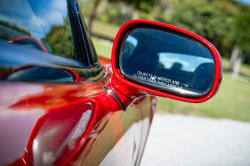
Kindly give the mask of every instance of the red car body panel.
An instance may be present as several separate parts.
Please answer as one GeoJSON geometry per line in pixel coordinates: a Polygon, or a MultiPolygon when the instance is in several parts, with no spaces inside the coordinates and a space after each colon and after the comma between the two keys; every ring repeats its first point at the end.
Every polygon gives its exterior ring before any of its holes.
{"type": "Polygon", "coordinates": [[[74,142],[74,147],[71,151],[66,149],[59,156],[55,163],[61,165],[75,165],[76,163],[82,165],[103,165],[110,163],[116,165],[139,165],[149,130],[155,108],[156,101],[154,97],[143,97],[133,101],[129,101],[129,108],[127,112],[122,111],[121,107],[103,90],[103,86],[108,84],[112,74],[109,60],[105,58],[100,57],[100,61],[106,70],[105,76],[100,80],[93,82],[69,84],[49,84],[2,82],[0,88],[1,94],[6,97],[1,99],[1,108],[0,117],[2,123],[9,124],[5,128],[1,127],[3,135],[0,142],[1,148],[6,149],[1,156],[1,164],[18,165],[21,163],[25,165],[34,165],[34,156],[32,152],[32,147],[35,139],[41,141],[38,143],[49,147],[52,151],[56,151],[73,128],[86,110],[92,110],[91,117],[85,130],[81,138],[74,142]],[[46,132],[51,130],[56,127],[58,131],[46,137],[46,132]],[[59,158],[65,154],[66,158],[59,158]],[[48,120],[53,118],[53,123],[48,120]]]}

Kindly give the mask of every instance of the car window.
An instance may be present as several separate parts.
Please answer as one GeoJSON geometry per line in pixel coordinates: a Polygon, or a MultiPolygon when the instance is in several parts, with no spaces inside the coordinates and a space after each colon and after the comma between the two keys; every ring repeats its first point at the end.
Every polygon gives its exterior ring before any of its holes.
{"type": "Polygon", "coordinates": [[[1,1],[0,10],[0,38],[5,40],[10,43],[15,43],[20,45],[24,47],[28,47],[38,49],[46,52],[51,53],[67,58],[71,59],[75,59],[74,46],[70,23],[68,15],[67,2],[66,0],[53,0],[49,1],[41,0],[24,0],[20,1],[16,0],[9,0],[7,1],[1,1]]]}

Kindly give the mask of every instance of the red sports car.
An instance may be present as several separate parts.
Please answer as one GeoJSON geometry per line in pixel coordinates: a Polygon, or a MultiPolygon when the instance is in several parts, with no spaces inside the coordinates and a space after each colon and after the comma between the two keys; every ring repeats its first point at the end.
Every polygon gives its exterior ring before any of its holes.
{"type": "Polygon", "coordinates": [[[182,101],[198,103],[206,101],[212,98],[218,90],[222,79],[222,64],[219,53],[211,43],[195,34],[174,26],[158,22],[143,20],[132,20],[123,25],[117,34],[113,46],[111,60],[97,56],[95,49],[76,0],[8,0],[0,2],[0,156],[0,165],[120,165],[140,165],[141,160],[153,117],[156,107],[156,95],[182,101]]]}

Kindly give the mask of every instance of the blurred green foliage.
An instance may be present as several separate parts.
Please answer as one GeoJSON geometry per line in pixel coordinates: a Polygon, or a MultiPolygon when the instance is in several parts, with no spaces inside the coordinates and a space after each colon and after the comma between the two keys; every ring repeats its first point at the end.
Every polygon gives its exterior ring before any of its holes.
{"type": "Polygon", "coordinates": [[[237,2],[226,0],[187,0],[181,4],[175,11],[172,17],[173,17],[172,24],[195,33],[203,37],[209,41],[214,44],[221,54],[226,56],[230,56],[231,51],[231,47],[227,48],[223,41],[228,34],[230,28],[233,23],[235,15],[239,12],[239,7],[237,6],[237,2]]]}
{"type": "Polygon", "coordinates": [[[42,42],[45,46],[48,42],[52,50],[52,53],[66,58],[73,59],[74,59],[74,45],[71,30],[70,23],[68,17],[64,19],[64,24],[62,25],[53,25],[49,31],[46,35],[46,36],[42,38],[42,42]]]}
{"type": "Polygon", "coordinates": [[[157,4],[157,0],[110,0],[108,1],[112,3],[117,2],[124,2],[129,5],[135,10],[145,11],[146,12],[150,12],[150,11],[153,7],[156,2],[157,4]]]}
{"type": "Polygon", "coordinates": [[[239,12],[233,21],[232,25],[225,39],[225,43],[230,46],[233,47],[233,43],[234,44],[238,45],[241,49],[242,54],[245,55],[245,63],[250,64],[250,11],[249,6],[245,5],[242,5],[239,12]]]}
{"type": "MultiPolygon", "coordinates": [[[[219,51],[223,57],[230,57],[234,46],[239,45],[241,49],[240,53],[246,63],[250,64],[250,57],[249,53],[250,43],[250,7],[235,0],[144,0],[146,1],[138,0],[135,1],[131,0],[100,0],[100,4],[98,8],[95,20],[101,22],[120,26],[134,17],[134,15],[137,11],[138,18],[158,21],[171,24],[193,32],[205,38],[213,44],[219,51]]],[[[90,12],[93,6],[93,4],[96,0],[85,1],[79,2],[84,16],[88,18],[90,12]]]]}
{"type": "Polygon", "coordinates": [[[126,22],[130,20],[131,20],[131,9],[129,7],[128,8],[124,2],[115,2],[117,3],[113,3],[107,6],[106,9],[103,14],[97,16],[97,19],[103,22],[104,22],[115,25],[122,25],[126,22]]]}

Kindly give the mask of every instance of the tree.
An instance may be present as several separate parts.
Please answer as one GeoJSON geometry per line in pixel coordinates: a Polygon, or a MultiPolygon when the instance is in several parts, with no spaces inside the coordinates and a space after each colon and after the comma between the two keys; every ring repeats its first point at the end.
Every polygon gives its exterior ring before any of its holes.
{"type": "MultiPolygon", "coordinates": [[[[245,63],[250,64],[250,16],[250,7],[246,5],[241,5],[240,9],[241,9],[239,13],[235,18],[227,36],[225,43],[233,48],[234,48],[232,52],[229,69],[227,70],[232,71],[234,68],[235,70],[235,67],[233,68],[234,65],[238,66],[238,69],[240,67],[241,63],[243,63],[245,59],[245,63]],[[235,48],[238,48],[238,53],[240,52],[241,57],[237,57],[237,55],[233,52],[235,52],[235,48]],[[237,61],[238,63],[238,64],[236,63],[237,61]]],[[[235,79],[238,74],[239,69],[237,72],[234,70],[235,79]]]]}
{"type": "Polygon", "coordinates": [[[131,20],[132,16],[132,9],[125,3],[121,1],[113,3],[111,3],[104,5],[102,5],[102,8],[99,8],[98,13],[98,14],[96,17],[96,19],[102,22],[104,22],[110,24],[121,26],[128,21],[131,20]]]}
{"type": "Polygon", "coordinates": [[[149,13],[157,1],[158,0],[108,0],[111,2],[117,2],[122,1],[131,6],[133,10],[133,15],[132,19],[138,19],[139,17],[140,12],[144,12],[149,13]]]}
{"type": "MultiPolygon", "coordinates": [[[[130,6],[133,10],[133,14],[132,18],[135,19],[135,18],[139,18],[139,15],[141,11],[148,13],[149,13],[152,8],[157,1],[158,0],[107,0],[111,3],[114,3],[123,2],[130,6]]],[[[99,4],[100,6],[101,0],[95,0],[93,6],[93,7],[90,13],[91,13],[89,17],[88,27],[91,34],[91,32],[92,26],[94,18],[96,17],[96,14],[99,4]]]]}
{"type": "Polygon", "coordinates": [[[88,28],[90,33],[92,33],[92,30],[91,32],[92,28],[92,24],[96,14],[97,9],[101,1],[102,0],[95,0],[93,7],[91,11],[91,13],[89,17],[88,28]]]}
{"type": "Polygon", "coordinates": [[[245,5],[241,7],[241,14],[237,16],[233,25],[232,32],[231,32],[235,37],[235,42],[240,46],[242,50],[246,51],[250,51],[250,7],[245,5]]]}
{"type": "Polygon", "coordinates": [[[247,52],[249,52],[250,50],[250,6],[244,5],[242,5],[239,14],[237,15],[233,21],[233,23],[229,32],[229,34],[226,39],[226,44],[231,45],[238,45],[242,51],[247,52]]]}
{"type": "Polygon", "coordinates": [[[194,0],[185,0],[174,12],[172,19],[172,24],[195,33],[205,38],[215,45],[215,46],[223,56],[227,55],[229,58],[231,48],[224,44],[223,39],[225,39],[228,34],[229,30],[233,23],[234,18],[239,12],[239,3],[233,0],[198,0],[200,1],[194,0]]]}

